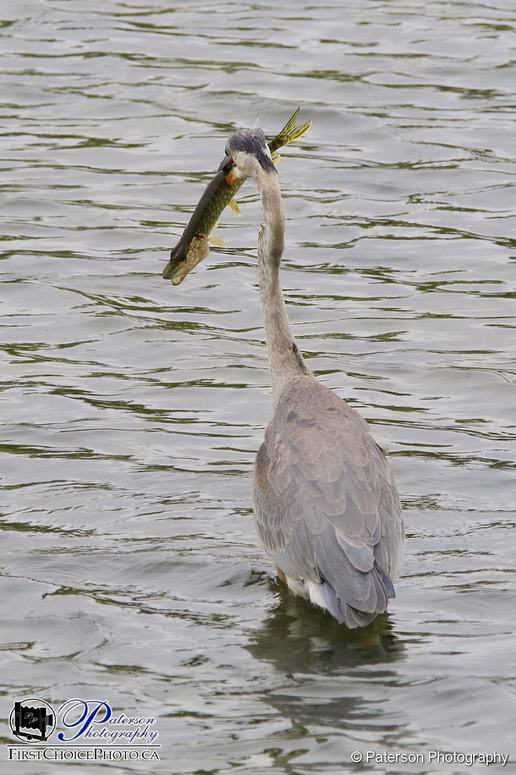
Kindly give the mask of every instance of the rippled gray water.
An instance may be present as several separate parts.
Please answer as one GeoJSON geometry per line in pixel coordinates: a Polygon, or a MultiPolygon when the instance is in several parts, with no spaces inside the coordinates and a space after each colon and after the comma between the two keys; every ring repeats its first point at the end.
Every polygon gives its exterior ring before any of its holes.
{"type": "MultiPolygon", "coordinates": [[[[503,751],[515,756],[515,525],[516,141],[516,8],[513,2],[258,2],[115,2],[108,0],[3,0],[1,6],[2,326],[1,330],[2,446],[2,718],[16,699],[36,694],[57,705],[69,697],[107,697],[117,709],[160,715],[161,759],[155,773],[339,773],[352,771],[351,751],[503,751]],[[260,211],[252,185],[243,190],[241,219],[226,210],[219,230],[228,248],[216,250],[178,290],[161,280],[161,271],[234,127],[259,124],[275,132],[299,103],[315,124],[309,137],[287,151],[280,171],[286,202],[288,233],[283,282],[297,338],[316,373],[369,419],[377,440],[389,448],[406,513],[408,539],[403,573],[390,615],[366,630],[350,634],[270,582],[251,518],[251,468],[272,408],[257,293],[254,254],[260,211]]],[[[18,762],[11,770],[22,775],[51,769],[18,762]]],[[[112,773],[136,772],[142,764],[110,764],[112,773]]],[[[402,766],[378,764],[356,770],[398,772],[402,766]]],[[[426,767],[429,772],[463,772],[463,765],[426,767]]],[[[107,769],[90,763],[79,769],[93,774],[107,769]]],[[[5,723],[0,736],[11,743],[5,723]]]]}

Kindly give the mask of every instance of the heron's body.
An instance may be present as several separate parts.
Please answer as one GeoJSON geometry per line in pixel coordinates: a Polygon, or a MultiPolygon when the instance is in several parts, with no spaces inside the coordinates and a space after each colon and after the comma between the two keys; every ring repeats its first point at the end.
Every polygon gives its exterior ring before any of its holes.
{"type": "Polygon", "coordinates": [[[263,133],[257,131],[237,134],[229,141],[227,151],[240,171],[254,178],[261,193],[264,218],[258,241],[258,272],[275,409],[256,459],[254,504],[258,532],[268,554],[292,591],[328,610],[335,618],[351,627],[364,626],[387,608],[388,599],[394,596],[393,582],[398,575],[403,537],[403,528],[400,501],[387,459],[370,434],[365,420],[334,393],[316,379],[307,367],[295,343],[289,323],[280,283],[279,272],[284,242],[284,218],[278,176],[267,155],[263,133]]]}
{"type": "Polygon", "coordinates": [[[293,591],[328,609],[333,616],[352,627],[366,624],[387,608],[387,599],[393,596],[392,580],[397,577],[400,559],[401,513],[396,489],[384,454],[374,441],[360,415],[311,376],[300,375],[289,380],[281,393],[256,459],[255,476],[255,512],[259,534],[267,551],[293,591]]]}

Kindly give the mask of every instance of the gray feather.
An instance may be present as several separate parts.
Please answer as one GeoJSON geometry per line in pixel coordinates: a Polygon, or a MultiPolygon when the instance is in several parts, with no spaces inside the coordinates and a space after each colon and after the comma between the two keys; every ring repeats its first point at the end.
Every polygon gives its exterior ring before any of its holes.
{"type": "Polygon", "coordinates": [[[326,387],[308,375],[293,377],[283,390],[257,456],[255,471],[255,512],[258,530],[266,550],[277,567],[292,578],[322,582],[321,593],[331,614],[351,627],[364,626],[377,614],[386,610],[388,598],[394,595],[392,580],[397,577],[403,537],[402,517],[398,494],[385,455],[374,441],[363,418],[326,387]]]}

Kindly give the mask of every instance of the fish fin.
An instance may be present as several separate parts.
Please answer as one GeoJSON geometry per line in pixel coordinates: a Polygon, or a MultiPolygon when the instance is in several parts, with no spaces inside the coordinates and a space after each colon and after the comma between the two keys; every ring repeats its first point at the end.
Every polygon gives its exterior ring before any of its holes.
{"type": "Polygon", "coordinates": [[[233,211],[239,215],[241,214],[241,211],[236,199],[232,198],[228,204],[228,207],[233,210],[233,211]]]}
{"type": "Polygon", "coordinates": [[[285,125],[280,131],[268,144],[271,151],[272,152],[283,146],[291,143],[307,134],[311,127],[312,122],[308,121],[302,124],[298,124],[297,120],[300,112],[300,107],[298,107],[291,116],[285,125]]]}
{"type": "Polygon", "coordinates": [[[283,137],[290,134],[290,133],[296,125],[297,121],[300,111],[300,107],[298,107],[290,117],[287,122],[281,130],[277,133],[276,138],[280,138],[283,139],[283,137]]]}
{"type": "Polygon", "coordinates": [[[225,247],[225,243],[223,239],[214,235],[211,235],[208,239],[208,243],[209,247],[223,248],[225,247]]]}
{"type": "Polygon", "coordinates": [[[305,136],[310,130],[312,125],[312,121],[310,120],[302,124],[294,127],[291,132],[287,136],[285,144],[289,144],[305,136]]]}
{"type": "Polygon", "coordinates": [[[272,153],[272,161],[275,167],[276,166],[277,167],[281,161],[282,160],[282,156],[278,153],[274,153],[273,155],[272,153]]]}

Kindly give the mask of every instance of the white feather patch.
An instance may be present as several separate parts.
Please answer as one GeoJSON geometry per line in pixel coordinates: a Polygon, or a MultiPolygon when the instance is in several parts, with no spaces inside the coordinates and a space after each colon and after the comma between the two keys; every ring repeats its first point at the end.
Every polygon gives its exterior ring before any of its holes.
{"type": "Polygon", "coordinates": [[[327,607],[322,597],[320,587],[322,586],[318,583],[310,581],[306,581],[305,583],[305,587],[308,596],[313,605],[317,605],[327,611],[327,607]]]}

